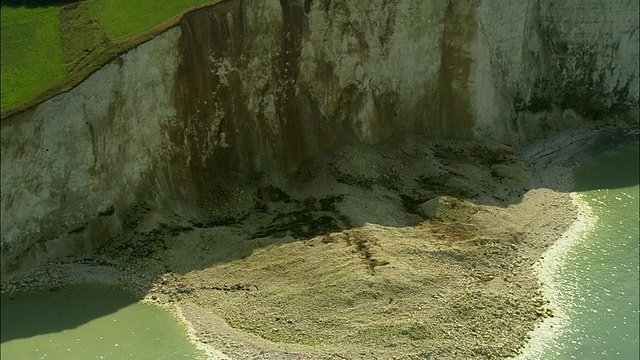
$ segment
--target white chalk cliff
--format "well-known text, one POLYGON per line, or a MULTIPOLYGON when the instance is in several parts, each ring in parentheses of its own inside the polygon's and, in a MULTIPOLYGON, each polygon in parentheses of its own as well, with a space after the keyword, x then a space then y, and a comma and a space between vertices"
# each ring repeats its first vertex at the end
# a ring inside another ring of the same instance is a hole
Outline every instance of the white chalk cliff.
POLYGON ((165 199, 193 199, 209 175, 223 169, 249 174, 273 167, 292 172, 304 158, 338 143, 382 141, 400 132, 413 132, 435 137, 500 141, 507 144, 521 144, 559 130, 612 119, 638 121, 638 0, 466 0, 462 1, 330 0, 232 0, 188 14, 173 28, 110 62, 75 88, 22 113, 2 120, 1 162, 2 273, 42 260, 89 253, 121 231, 126 211, 142 200, 160 203, 165 199))

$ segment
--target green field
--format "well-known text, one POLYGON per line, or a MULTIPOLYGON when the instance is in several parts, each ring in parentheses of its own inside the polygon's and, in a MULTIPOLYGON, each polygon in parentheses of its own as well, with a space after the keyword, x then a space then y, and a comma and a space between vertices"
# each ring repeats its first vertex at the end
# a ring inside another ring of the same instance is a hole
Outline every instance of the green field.
POLYGON ((66 73, 60 34, 59 7, 51 7, 27 9, 23 8, 1 7, 1 84, 2 88, 1 103, 2 110, 19 103, 45 90, 60 81, 64 79, 66 73))
MULTIPOLYGON (((3 114, 9 109, 24 105, 44 92, 55 93, 54 87, 63 88, 64 83, 76 83, 98 67, 103 65, 119 46, 131 38, 153 28, 192 6, 212 1, 198 0, 174 0, 168 1, 146 0, 85 0, 80 7, 87 10, 78 10, 73 14, 79 16, 61 16, 62 5, 41 5, 47 0, 38 2, 39 6, 21 7, 3 5, 1 9, 1 83, 2 87, 1 108, 3 114), (82 57, 88 50, 92 55, 88 58, 82 57), (98 23, 87 21, 94 18, 98 23)), ((49 1, 58 4, 62 1, 49 1)))
POLYGON ((203 0, 174 0, 168 1, 146 0, 90 0, 90 6, 95 17, 103 26, 108 36, 113 40, 123 40, 150 29, 169 19, 184 10, 190 7, 198 4, 208 2, 203 0))

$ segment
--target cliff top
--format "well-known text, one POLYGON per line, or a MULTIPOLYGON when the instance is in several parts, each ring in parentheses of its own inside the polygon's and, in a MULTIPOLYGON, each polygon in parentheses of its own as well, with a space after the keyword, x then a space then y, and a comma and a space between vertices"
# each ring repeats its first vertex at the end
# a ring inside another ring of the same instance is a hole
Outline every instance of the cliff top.
POLYGON ((1 68, 2 80, 1 119, 15 114, 72 88, 112 59, 143 42, 147 41, 177 23, 185 13, 220 2, 220 0, 179 0, 167 2, 158 2, 151 0, 130 1, 118 0, 90 0, 74 2, 67 0, 11 0, 2 3, 1 20, 2 57, 1 68))

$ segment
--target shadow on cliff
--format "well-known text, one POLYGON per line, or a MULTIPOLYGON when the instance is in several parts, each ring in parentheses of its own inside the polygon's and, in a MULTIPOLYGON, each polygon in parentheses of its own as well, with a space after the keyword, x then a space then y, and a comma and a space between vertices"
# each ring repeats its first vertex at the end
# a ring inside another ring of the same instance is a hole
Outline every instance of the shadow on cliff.
POLYGON ((574 191, 586 191, 598 189, 612 189, 623 188, 638 185, 640 176, 640 151, 637 141, 626 145, 622 145, 625 151, 620 153, 616 153, 612 151, 606 151, 600 154, 592 161, 579 167, 575 171, 576 178, 574 182, 574 191), (610 175, 615 173, 615 177, 610 175))
POLYGON ((599 129, 587 130, 573 130, 560 133, 552 136, 548 139, 535 143, 524 151, 533 181, 533 187, 544 187, 563 192, 576 191, 580 192, 601 189, 611 189, 624 188, 639 184, 639 163, 638 132, 637 127, 604 127, 599 129), (563 173, 558 172, 559 168, 565 169, 563 173), (574 181, 566 182, 567 178, 574 181), (618 152, 618 148, 625 151, 618 152))
MULTIPOLYGON (((570 191, 557 176, 572 176, 548 169, 543 161, 541 170, 534 165, 525 165, 515 150, 504 145, 464 141, 431 140, 419 135, 403 134, 377 145, 345 145, 316 155, 306 160, 293 175, 273 170, 244 176, 229 170, 204 175, 208 182, 199 186, 197 203, 174 204, 153 210, 153 214, 132 214, 131 218, 157 218, 156 226, 151 231, 147 220, 141 230, 133 222, 122 237, 102 249, 103 254, 120 258, 126 262, 136 263, 146 258, 163 258, 166 271, 182 274, 249 257, 258 249, 270 246, 327 237, 371 224, 389 228, 407 228, 419 226, 431 220, 438 220, 443 210, 450 214, 480 205, 506 207, 521 203, 524 195, 533 188, 548 188, 562 192, 570 191), (539 183, 532 185, 530 179, 535 177, 539 183), (539 170, 548 174, 535 174, 539 170)), ((579 171, 617 173, 616 177, 582 176, 574 190, 583 191, 598 188, 617 188, 638 185, 638 150, 633 148, 623 158, 613 162, 604 154, 598 171, 585 166, 579 171)), ((558 158, 563 169, 577 164, 633 138, 626 134, 615 131, 587 140, 576 141, 570 146, 560 142, 557 148, 545 147, 546 158, 558 158)))
MULTIPOLYGON (((416 227, 436 218, 443 199, 449 203, 447 212, 465 211, 479 205, 506 207, 520 203, 529 189, 528 180, 537 169, 522 163, 514 149, 498 144, 433 140, 418 135, 401 134, 381 144, 341 146, 308 158, 293 175, 274 170, 244 175, 231 171, 217 171, 201 177, 208 179, 201 186, 197 200, 173 200, 156 209, 150 206, 135 207, 125 221, 123 234, 100 250, 95 257, 117 260, 121 264, 132 267, 159 260, 164 267, 163 272, 181 275, 248 258, 261 249, 298 242, 330 243, 345 240, 353 249, 354 255, 375 266, 377 260, 370 251, 370 244, 358 237, 358 231, 369 224, 396 229, 416 227)), ((29 298, 34 304, 21 304, 21 310, 6 310, 5 304, 14 301, 25 301, 19 293, 11 301, 9 295, 2 295, 2 342, 70 329, 129 305, 136 300, 118 297, 94 307, 91 291, 74 295, 73 313, 53 312, 37 301, 62 302, 66 289, 37 298, 29 298), (5 327, 19 319, 25 319, 17 330, 5 331, 5 327)), ((603 153, 598 170, 587 165, 580 170, 585 172, 618 173, 615 177, 591 177, 592 181, 577 182, 577 191, 638 185, 638 148, 632 143, 624 158, 613 161, 609 153, 603 153)), ((563 166, 573 165, 635 138, 615 132, 589 142, 577 141, 573 148, 562 143, 555 149, 543 148, 548 158, 562 159, 563 166)), ((204 289, 227 291, 246 289, 234 287, 239 278, 211 278, 204 289)), ((168 295, 178 297, 195 289, 179 282, 166 289, 168 295)), ((560 191, 572 190, 555 186, 551 171, 536 187, 545 187, 560 191)), ((464 227, 446 226, 443 231, 453 230, 456 236, 466 237, 464 227)), ((162 283, 162 273, 156 272, 155 283, 162 283)))

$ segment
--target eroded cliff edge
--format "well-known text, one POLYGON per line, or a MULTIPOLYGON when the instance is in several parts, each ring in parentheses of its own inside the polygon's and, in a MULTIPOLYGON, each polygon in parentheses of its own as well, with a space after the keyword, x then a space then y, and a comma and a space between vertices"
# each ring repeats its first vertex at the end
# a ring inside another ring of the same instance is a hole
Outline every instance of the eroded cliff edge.
POLYGON ((115 60, 72 90, 2 122, 2 273, 48 259, 89 253, 120 231, 130 209, 143 200, 159 205, 171 200, 196 201, 204 184, 219 171, 228 170, 247 174, 274 168, 292 172, 304 158, 336 144, 379 142, 401 132, 413 132, 439 138, 494 140, 508 144, 520 144, 556 131, 596 121, 638 120, 638 3, 633 1, 528 1, 524 3, 501 1, 372 1, 365 4, 354 1, 280 1, 230 1, 186 15, 177 26, 115 60))

